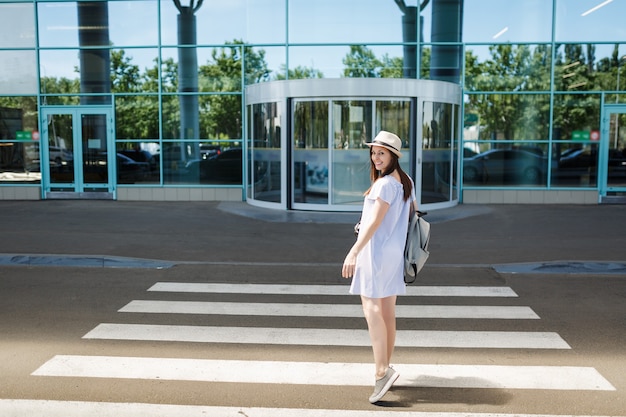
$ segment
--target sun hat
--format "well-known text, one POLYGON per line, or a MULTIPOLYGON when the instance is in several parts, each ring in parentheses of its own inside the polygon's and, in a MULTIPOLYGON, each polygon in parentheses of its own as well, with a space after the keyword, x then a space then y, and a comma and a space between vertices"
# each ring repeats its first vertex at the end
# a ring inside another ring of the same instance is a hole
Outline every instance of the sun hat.
POLYGON ((400 151, 402 146, 402 142, 400 138, 396 135, 392 133, 385 131, 380 131, 374 139, 370 143, 366 143, 367 146, 379 146, 384 147, 388 149, 399 157, 403 156, 400 151))

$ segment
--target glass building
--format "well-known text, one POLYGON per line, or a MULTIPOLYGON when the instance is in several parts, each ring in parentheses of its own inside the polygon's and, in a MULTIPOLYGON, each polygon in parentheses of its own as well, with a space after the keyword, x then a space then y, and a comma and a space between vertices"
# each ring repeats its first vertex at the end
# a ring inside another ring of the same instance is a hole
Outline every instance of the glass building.
POLYGON ((368 143, 380 129, 395 131, 404 141, 403 167, 414 178, 422 207, 435 209, 462 203, 547 203, 592 204, 625 201, 626 189, 626 41, 621 17, 626 16, 626 2, 619 0, 305 0, 110 0, 106 1, 0 0, 0 200, 31 200, 61 198, 95 198, 124 200, 237 201, 280 209, 358 211, 368 182, 368 143))

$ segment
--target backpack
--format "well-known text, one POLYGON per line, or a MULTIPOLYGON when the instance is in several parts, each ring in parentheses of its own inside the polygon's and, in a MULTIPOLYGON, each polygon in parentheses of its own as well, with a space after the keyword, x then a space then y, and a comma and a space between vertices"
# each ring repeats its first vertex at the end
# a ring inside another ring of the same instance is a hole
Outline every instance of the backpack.
POLYGON ((405 260, 404 271, 404 279, 407 284, 413 283, 416 279, 417 275, 423 267, 429 256, 428 248, 430 237, 430 224, 422 217, 428 213, 418 211, 413 213, 410 220, 408 229, 404 255, 405 260))

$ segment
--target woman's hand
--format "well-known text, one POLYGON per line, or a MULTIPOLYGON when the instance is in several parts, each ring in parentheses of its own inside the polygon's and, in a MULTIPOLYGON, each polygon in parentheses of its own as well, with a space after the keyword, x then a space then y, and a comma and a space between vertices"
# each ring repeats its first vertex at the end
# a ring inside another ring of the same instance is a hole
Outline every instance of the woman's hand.
POLYGON ((350 251, 346 257, 342 268, 342 277, 347 279, 351 278, 354 274, 356 263, 356 258, 357 256, 352 252, 354 251, 350 251))

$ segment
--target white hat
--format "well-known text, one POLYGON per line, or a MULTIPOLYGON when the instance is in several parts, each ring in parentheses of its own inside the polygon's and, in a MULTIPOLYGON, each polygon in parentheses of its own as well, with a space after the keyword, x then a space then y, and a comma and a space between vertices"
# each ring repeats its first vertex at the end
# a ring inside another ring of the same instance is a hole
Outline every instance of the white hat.
POLYGON ((396 135, 392 133, 385 131, 380 131, 371 143, 366 143, 367 146, 379 146, 387 148, 399 157, 403 156, 400 151, 402 146, 402 142, 400 138, 396 135))

